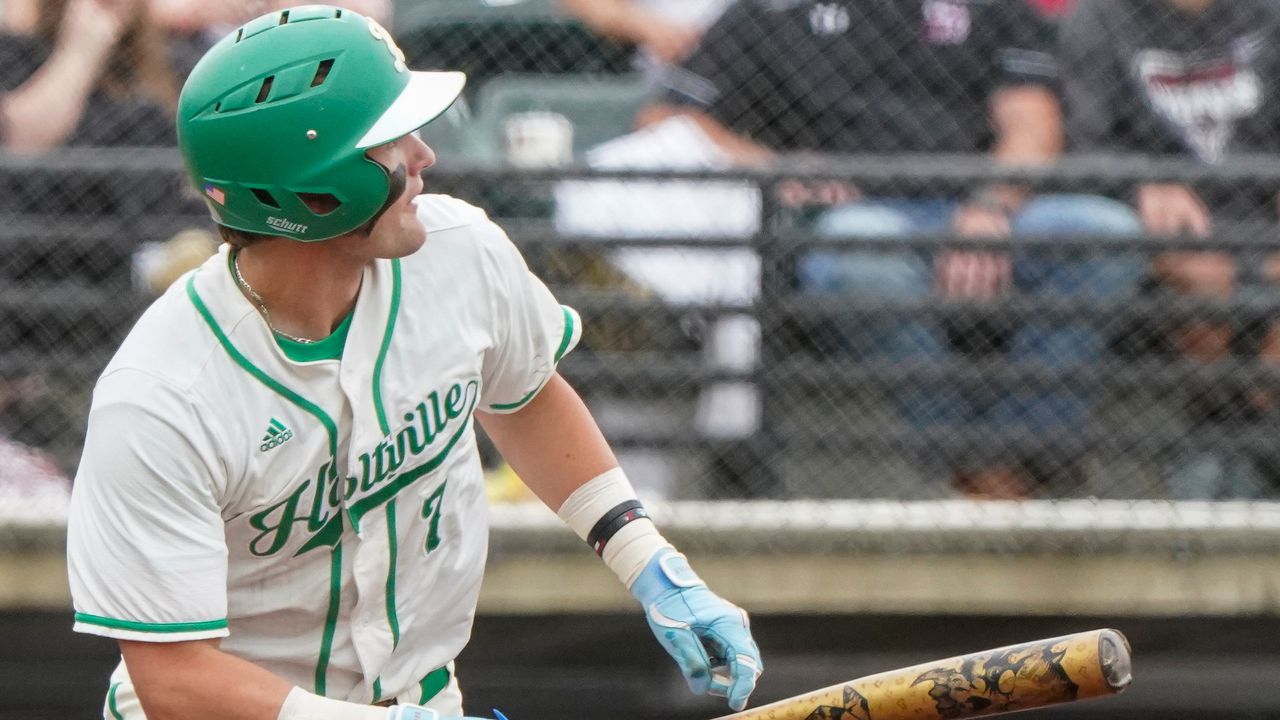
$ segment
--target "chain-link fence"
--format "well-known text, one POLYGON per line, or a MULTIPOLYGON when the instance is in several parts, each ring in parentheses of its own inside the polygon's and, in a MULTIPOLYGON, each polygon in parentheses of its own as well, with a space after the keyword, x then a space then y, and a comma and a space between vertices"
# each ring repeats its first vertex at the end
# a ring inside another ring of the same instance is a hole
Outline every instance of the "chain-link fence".
MULTIPOLYGON (((582 313, 585 337, 561 370, 580 389, 643 492, 667 499, 940 499, 957 497, 1248 500, 1280 497, 1280 457, 1273 435, 1280 413, 1280 236, 1276 232, 1280 71, 1279 15, 1266 0, 1077 0, 1070 4, 1009 0, 741 0, 698 16, 668 17, 690 39, 677 49, 544 0, 398 2, 393 26, 412 67, 464 68, 471 76, 465 99, 423 132, 440 157, 426 185, 483 206, 506 228, 561 300, 582 313)), ((207 213, 182 179, 179 159, 160 132, 119 107, 153 102, 126 89, 101 87, 59 146, 0 156, 0 417, 10 477, 37 464, 73 474, 93 380, 157 288, 211 247, 207 213)), ((20 96, 57 48, 35 30, 3 41, 6 99, 20 96)), ((10 115, 7 145, 39 135, 17 131, 10 115)), ((184 58, 202 41, 183 38, 184 58)))

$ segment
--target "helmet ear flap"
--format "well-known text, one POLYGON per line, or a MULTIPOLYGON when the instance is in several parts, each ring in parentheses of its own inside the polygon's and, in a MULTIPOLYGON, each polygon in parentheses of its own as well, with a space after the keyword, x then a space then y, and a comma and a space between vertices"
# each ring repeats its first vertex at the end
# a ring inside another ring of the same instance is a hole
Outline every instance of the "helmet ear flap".
POLYGON ((388 188, 386 200, 381 207, 361 230, 365 234, 369 233, 380 218, 405 191, 407 184, 407 166, 401 162, 397 167, 388 174, 388 188))
POLYGON ((341 178, 341 187, 320 183, 300 182, 297 186, 288 188, 294 213, 310 216, 312 222, 354 229, 368 229, 390 203, 386 200, 391 180, 388 171, 380 164, 361 153, 334 167, 321 170, 315 180, 341 178), (371 218, 366 221, 372 208, 379 208, 371 218))

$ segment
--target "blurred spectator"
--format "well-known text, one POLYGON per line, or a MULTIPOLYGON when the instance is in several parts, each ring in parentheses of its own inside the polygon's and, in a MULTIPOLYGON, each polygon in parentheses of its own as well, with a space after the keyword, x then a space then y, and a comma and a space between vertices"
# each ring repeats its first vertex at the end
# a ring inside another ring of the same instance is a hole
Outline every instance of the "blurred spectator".
POLYGON ((151 13, 156 23, 170 32, 193 35, 233 26, 266 11, 264 0, 221 0, 217 2, 210 2, 203 0, 149 0, 151 13))
MULTIPOLYGON (((0 508, 11 515, 16 512, 35 511, 46 505, 50 510, 64 511, 69 498, 70 481, 50 456, 13 438, 13 429, 0 423, 0 508)), ((44 394, 46 390, 40 379, 29 376, 0 376, 0 417, 6 417, 11 406, 44 394)))
MULTIPOLYGON (((300 4, 295 0, 219 0, 212 2, 205 0, 149 0, 151 12, 157 23, 171 32, 187 35, 208 34, 213 41, 220 37, 219 33, 229 27, 237 25, 265 13, 272 12, 300 4)), ((386 24, 391 16, 391 0, 344 0, 325 3, 355 11, 386 24)))
MULTIPOLYGON (((1064 86, 1069 109, 1068 131, 1075 148, 1085 152, 1117 152, 1194 158, 1205 163, 1222 163, 1234 155, 1280 152, 1280 11, 1272 0, 1080 0, 1063 27, 1061 50, 1064 86)), ((1132 200, 1148 233, 1208 237, 1216 224, 1277 221, 1275 188, 1198 188, 1189 184, 1158 182, 1138 186, 1132 200)), ((1280 276, 1280 259, 1240 264, 1227 252, 1167 252, 1154 259, 1153 278, 1166 290, 1193 296, 1225 298, 1242 291, 1273 291, 1280 276)), ((1203 454, 1178 460, 1169 480, 1172 494, 1182 497, 1255 496, 1260 487, 1251 459, 1203 454)), ((1217 321, 1196 321, 1167 330, 1165 339, 1171 352, 1203 363, 1222 359, 1245 343, 1239 328, 1217 321)), ((1193 398, 1188 405, 1193 423, 1223 424, 1272 417, 1274 398, 1215 392, 1193 398)), ((1264 362, 1280 364, 1280 332, 1271 327, 1257 349, 1264 362)))
POLYGON ((170 285, 187 272, 197 267, 217 251, 221 241, 211 232, 202 228, 183 229, 163 242, 155 241, 142 243, 135 252, 133 258, 134 286, 154 297, 161 295, 170 285))
POLYGON ((722 13, 733 0, 559 0, 561 8, 568 14, 576 17, 599 35, 626 43, 634 44, 638 48, 637 65, 642 71, 656 71, 662 67, 682 61, 697 44, 702 34, 722 13))
POLYGON ((1056 19, 1061 18, 1068 14, 1075 0, 1027 0, 1044 18, 1056 19))
MULTIPOLYGON (((642 124, 680 113, 692 116, 722 149, 742 162, 762 162, 779 152, 876 153, 990 153, 998 163, 1029 165, 1050 163, 1061 153, 1063 137, 1049 30, 1025 2, 967 2, 963 0, 797 1, 741 0, 726 11, 684 65, 668 74, 665 102, 642 112, 642 124)), ((797 279, 802 292, 885 301, 926 296, 935 290, 949 297, 994 299, 1013 289, 1030 294, 1109 296, 1127 292, 1135 283, 1137 268, 1121 260, 1052 260, 1032 254, 1014 262, 1004 252, 882 253, 819 251, 800 258, 797 279)), ((853 201, 820 216, 817 230, 828 235, 887 239, 914 234, 951 231, 966 236, 1136 232, 1137 224, 1124 205, 1104 198, 1066 195, 1033 197, 1011 185, 990 185, 962 197, 948 192, 896 189, 864 197, 858 187, 793 185, 784 189, 792 200, 853 201)), ((1036 433, 1076 429, 1087 420, 1091 398, 1083 388, 1026 388, 988 402, 958 391, 896 393, 897 404, 914 427, 974 427, 986 424, 1036 433)), ((947 329, 925 321, 876 321, 850 315, 833 326, 841 351, 860 361, 942 361, 953 351, 947 329)), ((1046 318, 1023 324, 985 350, 1006 349, 1009 360, 1055 367, 1098 360, 1106 344, 1094 323, 1066 323, 1046 318)), ((942 470, 970 493, 999 497, 1024 497, 1034 489, 1024 469, 1014 462, 970 460, 942 470)))
POLYGON ((105 146, 171 145, 175 142, 172 117, 179 86, 170 68, 163 33, 149 21, 144 0, 47 0, 41 3, 33 36, 7 35, 0 38, 8 56, 0 68, 0 136, 7 151, 35 153, 62 145, 105 146))
MULTIPOLYGON (((304 3, 296 0, 145 0, 149 5, 151 15, 156 23, 168 33, 174 46, 173 53, 176 71, 184 78, 208 49, 236 26, 260 15, 304 3)), ((325 4, 350 9, 387 24, 391 17, 391 0, 328 0, 325 4)))

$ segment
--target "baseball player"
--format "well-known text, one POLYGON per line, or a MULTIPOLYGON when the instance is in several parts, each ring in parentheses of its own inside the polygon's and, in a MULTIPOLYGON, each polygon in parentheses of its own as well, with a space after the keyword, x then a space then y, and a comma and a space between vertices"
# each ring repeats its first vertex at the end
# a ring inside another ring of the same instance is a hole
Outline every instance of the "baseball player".
POLYGON ((191 74, 181 96, 177 128, 187 169, 226 241, 219 253, 177 281, 141 318, 97 383, 73 499, 68 548, 76 630, 116 638, 123 653, 107 692, 104 719, 371 720, 463 717, 453 662, 469 636, 486 553, 487 512, 473 421, 478 421, 532 490, 592 547, 638 599, 659 642, 672 654, 693 691, 724 695, 733 709, 744 708, 762 667, 745 612, 713 594, 653 526, 581 400, 555 369, 580 338, 579 316, 556 302, 503 233, 482 211, 450 197, 422 194, 421 172, 436 158, 414 132, 448 108, 465 85, 460 72, 409 72, 402 53, 380 25, 356 13, 313 4, 249 21, 211 49, 191 74))

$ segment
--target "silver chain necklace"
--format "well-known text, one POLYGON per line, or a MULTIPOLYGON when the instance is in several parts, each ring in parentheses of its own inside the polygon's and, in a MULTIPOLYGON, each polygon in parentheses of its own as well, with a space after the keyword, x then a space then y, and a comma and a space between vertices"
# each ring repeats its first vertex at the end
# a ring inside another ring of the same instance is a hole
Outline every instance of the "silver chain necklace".
POLYGON ((272 322, 264 300, 248 283, 242 275, 238 265, 238 252, 233 256, 232 271, 238 285, 256 305, 268 327, 273 333, 291 341, 302 344, 314 344, 316 340, 293 335, 278 329, 272 322))

